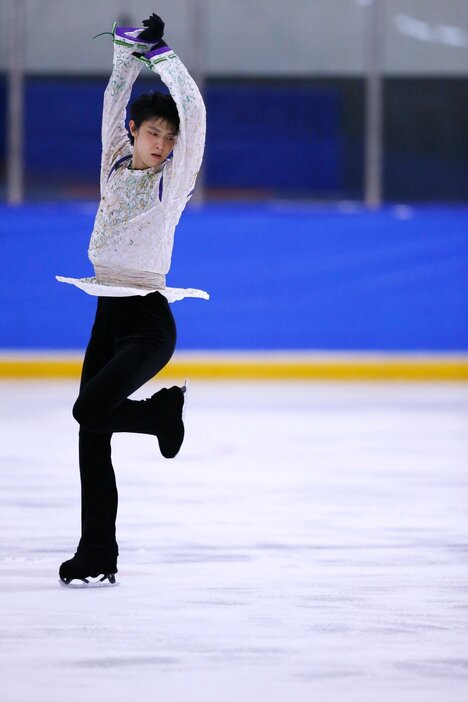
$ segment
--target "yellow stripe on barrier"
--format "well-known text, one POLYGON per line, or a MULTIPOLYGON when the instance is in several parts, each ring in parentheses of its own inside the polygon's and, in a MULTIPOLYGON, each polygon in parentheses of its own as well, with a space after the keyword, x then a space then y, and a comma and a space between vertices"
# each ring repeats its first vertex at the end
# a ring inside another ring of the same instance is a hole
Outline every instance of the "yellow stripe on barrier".
MULTIPOLYGON (((302 354, 295 356, 267 354, 237 356, 220 354, 206 355, 180 354, 157 376, 163 378, 188 378, 204 380, 274 380, 381 381, 468 381, 468 356, 418 356, 390 355, 383 356, 334 354, 317 356, 302 354)), ((9 355, 0 357, 0 378, 46 379, 78 378, 81 372, 82 356, 32 355, 9 355)))

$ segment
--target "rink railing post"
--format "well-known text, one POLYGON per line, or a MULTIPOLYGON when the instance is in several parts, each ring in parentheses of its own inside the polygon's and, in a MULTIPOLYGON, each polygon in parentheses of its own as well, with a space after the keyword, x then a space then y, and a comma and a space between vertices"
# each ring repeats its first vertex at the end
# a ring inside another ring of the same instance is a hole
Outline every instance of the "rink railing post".
POLYGON ((24 36, 24 29, 26 25, 25 0, 9 0, 7 7, 8 11, 7 33, 8 39, 8 54, 9 58, 7 98, 8 102, 7 133, 7 203, 14 205, 21 204, 24 199, 23 120, 24 68, 23 57, 26 44, 24 36))
POLYGON ((368 208, 376 209, 381 206, 383 197, 383 88, 384 22, 385 0, 368 0, 368 5, 366 13, 367 19, 365 26, 366 94, 365 145, 365 202, 368 208))

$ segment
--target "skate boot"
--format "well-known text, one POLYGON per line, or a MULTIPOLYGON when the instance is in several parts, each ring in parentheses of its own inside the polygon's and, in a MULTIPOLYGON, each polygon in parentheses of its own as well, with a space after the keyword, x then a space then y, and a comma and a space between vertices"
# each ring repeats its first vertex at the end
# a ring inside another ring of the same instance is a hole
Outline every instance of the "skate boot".
POLYGON ((87 547, 86 549, 78 550, 73 558, 61 564, 59 571, 60 583, 67 586, 76 587, 82 587, 110 585, 117 585, 114 575, 118 572, 117 565, 117 552, 113 553, 99 547, 87 547))
POLYGON ((166 459, 174 458, 178 453, 184 440, 185 432, 183 418, 183 414, 187 393, 187 380, 183 387, 175 386, 169 389, 164 389, 153 395, 151 399, 157 403, 159 411, 162 416, 156 432, 161 453, 166 459))

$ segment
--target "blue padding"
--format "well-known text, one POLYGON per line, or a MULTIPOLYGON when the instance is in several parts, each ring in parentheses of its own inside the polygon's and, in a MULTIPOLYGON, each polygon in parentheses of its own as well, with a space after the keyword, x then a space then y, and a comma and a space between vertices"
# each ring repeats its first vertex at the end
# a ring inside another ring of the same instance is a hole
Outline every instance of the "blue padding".
POLYGON ((32 179, 39 174, 42 179, 62 177, 69 181, 81 180, 92 177, 98 181, 101 153, 100 136, 104 82, 89 80, 73 80, 67 79, 57 80, 29 79, 26 84, 25 93, 25 157, 27 173, 32 179))
MULTIPOLYGON (((406 211, 387 209, 377 213, 342 214, 338 210, 288 206, 218 206, 187 210, 178 226, 172 268, 168 277, 168 285, 205 288, 213 295, 211 301, 187 300, 172 305, 179 329, 178 348, 187 349, 289 349, 422 351, 468 351, 468 209, 431 208, 406 211)), ((0 251, 3 269, 0 284, 0 348, 61 349, 85 347, 97 301, 75 288, 55 281, 54 275, 83 276, 93 273, 85 255, 97 205, 42 205, 17 208, 0 207, 0 251)))
POLYGON ((207 184, 225 187, 245 187, 337 191, 342 184, 342 169, 343 145, 340 130, 339 96, 336 90, 299 87, 237 85, 233 86, 212 86, 208 92, 208 145, 206 163, 207 184))
MULTIPOLYGON (((339 94, 335 90, 306 87, 250 86, 237 85, 233 86, 209 86, 206 96, 208 116, 206 162, 206 185, 219 188, 227 187, 308 190, 326 194, 342 189, 343 140, 341 135, 339 94)), ((100 137, 103 95, 107 79, 54 79, 28 78, 25 88, 25 161, 29 182, 97 183, 101 150, 100 137)), ((151 89, 157 90, 163 87, 158 80, 139 81, 135 84, 131 99, 151 89)), ((5 84, 0 80, 0 115, 5 109, 5 84)), ((0 136, 0 162, 6 145, 0 136)))

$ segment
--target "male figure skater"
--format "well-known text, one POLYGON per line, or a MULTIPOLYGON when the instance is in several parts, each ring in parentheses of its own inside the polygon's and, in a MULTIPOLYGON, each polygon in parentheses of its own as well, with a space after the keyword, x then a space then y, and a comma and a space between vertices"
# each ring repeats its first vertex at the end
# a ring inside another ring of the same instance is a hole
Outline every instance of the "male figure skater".
POLYGON ((114 432, 133 432, 156 435, 162 455, 170 459, 178 453, 184 438, 183 410, 185 386, 162 389, 147 400, 135 401, 127 398, 161 370, 172 356, 176 341, 175 323, 168 303, 188 296, 208 298, 201 290, 166 288, 165 276, 170 267, 175 228, 192 193, 203 155, 205 139, 205 107, 197 86, 178 57, 163 40, 164 22, 154 13, 140 28, 113 27, 114 54, 113 69, 104 97, 102 128, 101 197, 88 252, 96 277, 79 279, 56 277, 60 281, 74 284, 89 294, 98 296, 96 316, 84 360, 79 394, 72 413, 79 424, 79 454, 82 506, 82 533, 75 556, 60 566, 59 574, 62 584, 90 584, 93 577, 103 584, 115 583, 118 551, 115 530, 118 497, 111 457, 111 437, 114 432), (143 64, 158 74, 171 94, 151 93, 141 96, 130 106, 129 137, 125 128, 126 108, 134 82, 143 64))

